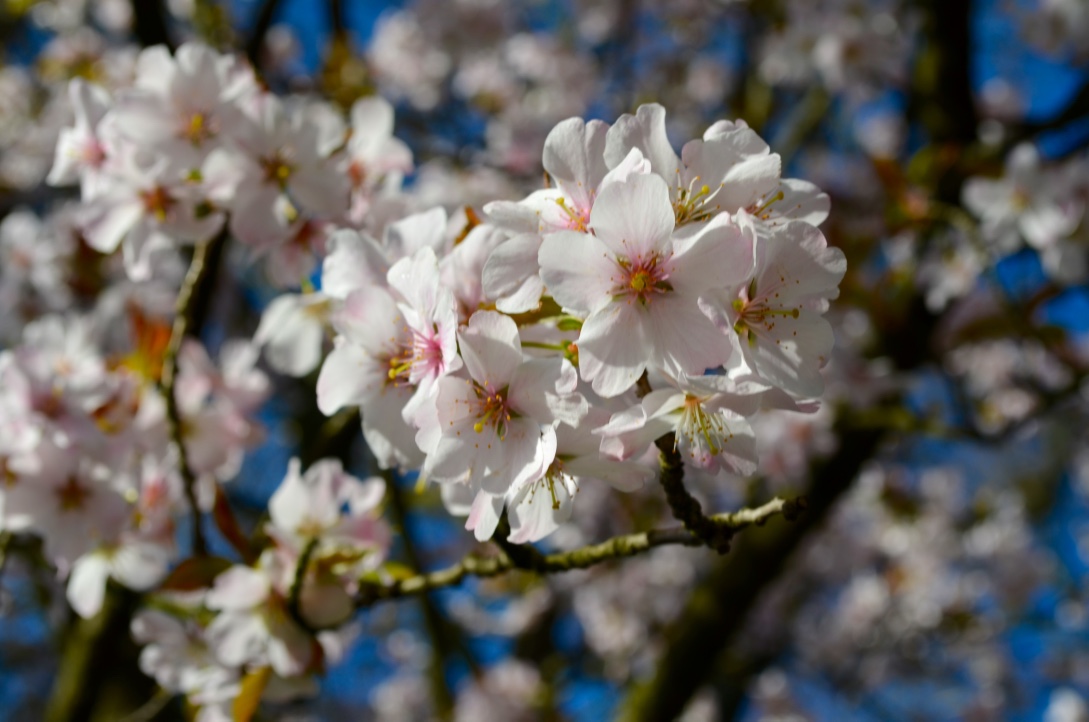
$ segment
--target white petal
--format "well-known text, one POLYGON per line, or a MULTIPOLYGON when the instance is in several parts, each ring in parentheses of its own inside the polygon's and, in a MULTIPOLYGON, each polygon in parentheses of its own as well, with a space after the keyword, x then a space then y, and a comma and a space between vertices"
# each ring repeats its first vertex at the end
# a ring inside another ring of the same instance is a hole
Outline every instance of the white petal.
POLYGON ((316 385, 317 402, 319 410, 327 416, 331 416, 341 408, 361 405, 381 390, 389 378, 380 366, 359 347, 346 341, 343 337, 338 337, 333 349, 326 358, 322 366, 316 385))
POLYGON ((667 250, 670 236, 674 229, 675 217, 666 182, 656 175, 633 175, 625 182, 611 184, 600 192, 591 212, 590 223, 597 237, 617 255, 631 260, 648 259, 667 250))
POLYGON ((85 554, 76 560, 67 584, 66 595, 72 609, 85 619, 93 618, 101 609, 105 596, 106 585, 109 575, 109 565, 102 551, 85 554))
POLYGON ((494 533, 499 521, 504 502, 503 496, 496 496, 482 491, 477 493, 469 513, 465 528, 473 531, 477 540, 482 542, 490 539, 494 533))
POLYGON ((657 103, 641 105, 634 116, 627 114, 620 117, 607 133, 605 159, 610 168, 614 168, 622 162, 632 148, 638 148, 650 162, 654 173, 671 180, 677 177, 680 167, 680 161, 670 143, 665 128, 665 109, 657 103))
POLYGON ((578 342, 580 372, 583 379, 591 382, 594 391, 606 398, 617 396, 633 386, 645 369, 653 351, 648 344, 644 315, 635 303, 615 302, 590 316, 583 325, 578 342))
POLYGON ((575 205, 588 209, 592 203, 592 194, 597 188, 608 171, 604 157, 606 135, 609 125, 596 119, 585 123, 581 118, 569 118, 556 125, 545 139, 542 159, 545 170, 554 178, 561 181, 566 192, 572 194, 575 205))
POLYGON ((483 386, 498 390, 509 384, 515 371, 522 361, 521 347, 517 325, 510 317, 491 311, 478 311, 470 318, 468 326, 458 334, 460 348, 466 368, 473 379, 483 386))
POLYGON ((669 280, 676 292, 688 295, 698 295, 709 289, 737 286, 747 282, 753 271, 753 246, 751 236, 742 232, 726 213, 715 217, 695 235, 684 239, 675 239, 669 280))
POLYGON ((346 298, 351 291, 371 285, 384 286, 389 264, 376 242, 369 237, 348 229, 341 229, 332 234, 327 243, 329 251, 322 265, 322 291, 333 298, 346 298))
POLYGON ((715 368, 728 362, 733 349, 727 338, 700 309, 694 299, 683 297, 677 294, 668 294, 649 303, 646 309, 648 341, 654 349, 654 363, 675 377, 681 372, 693 375, 699 375, 709 368, 715 368))
POLYGON ((541 275, 548 293, 564 308, 581 313, 590 313, 603 307, 611 301, 613 289, 618 281, 620 269, 610 249, 599 239, 591 235, 573 232, 561 232, 548 235, 542 242, 538 256, 541 275))
POLYGON ((486 298, 496 299, 496 307, 503 312, 513 314, 532 310, 538 307, 544 286, 540 273, 538 257, 542 242, 540 235, 533 233, 523 233, 503 242, 490 253, 482 271, 482 283, 486 298))

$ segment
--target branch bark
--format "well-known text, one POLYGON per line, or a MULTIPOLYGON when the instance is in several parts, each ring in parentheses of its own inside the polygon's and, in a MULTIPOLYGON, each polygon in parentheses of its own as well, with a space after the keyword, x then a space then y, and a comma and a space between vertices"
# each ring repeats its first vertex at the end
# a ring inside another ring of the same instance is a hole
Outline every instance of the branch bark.
MULTIPOLYGON (((556 573, 587 568, 609 561, 642 554, 656 547, 668 545, 702 546, 703 542, 681 526, 614 537, 600 544, 590 545, 566 552, 543 554, 531 546, 504 545, 497 541, 503 551, 498 556, 486 557, 470 554, 456 564, 440 570, 382 584, 364 584, 357 600, 361 606, 369 606, 382 601, 423 594, 436 589, 457 585, 469 575, 484 578, 499 576, 515 569, 542 574, 556 573), (509 554, 514 549, 520 550, 517 562, 509 554)), ((799 511, 809 507, 805 501, 776 498, 759 507, 715 515, 707 518, 733 533, 752 526, 761 526, 779 514, 790 520, 797 518, 799 511)))
POLYGON ((188 456, 184 441, 183 424, 177 402, 175 387, 178 364, 178 357, 185 339, 191 330, 198 330, 208 309, 208 298, 209 278, 214 276, 226 237, 222 232, 209 240, 198 244, 177 299, 176 312, 170 340, 164 354, 160 384, 160 389, 166 408, 166 419, 168 434, 178 456, 178 468, 184 484, 185 495, 191 511, 191 529, 193 550, 196 556, 204 556, 207 552, 202 525, 202 517, 195 493, 197 478, 188 462, 188 456))
POLYGON ((258 11, 256 18, 245 47, 245 52, 250 62, 256 70, 260 68, 260 55, 268 32, 271 27, 280 6, 280 0, 264 0, 258 11))

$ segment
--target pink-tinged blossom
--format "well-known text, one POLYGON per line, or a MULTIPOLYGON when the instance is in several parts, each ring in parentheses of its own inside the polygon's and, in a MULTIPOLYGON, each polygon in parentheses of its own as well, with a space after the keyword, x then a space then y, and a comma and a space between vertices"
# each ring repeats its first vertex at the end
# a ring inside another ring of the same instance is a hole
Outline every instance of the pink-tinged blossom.
POLYGON ((715 474, 722 469, 741 475, 751 475, 757 468, 756 442, 752 429, 746 418, 756 412, 760 403, 760 393, 767 390, 767 386, 751 382, 737 382, 726 376, 703 376, 668 380, 667 386, 652 391, 642 398, 638 405, 613 415, 608 423, 595 430, 601 437, 601 452, 608 457, 620 459, 636 458, 644 454, 655 440, 671 432, 675 434, 675 444, 685 462, 715 474))
POLYGON ((639 107, 635 115, 622 115, 608 132, 605 159, 611 168, 619 167, 629 158, 632 149, 638 149, 649 162, 653 172, 667 181, 677 226, 706 221, 718 214, 747 210, 772 225, 784 219, 797 219, 819 225, 828 215, 829 199, 815 185, 795 179, 780 180, 781 160, 755 132, 742 121, 719 121, 709 127, 702 138, 687 142, 678 158, 666 134, 665 109, 657 104, 646 104, 639 107))
POLYGON ((269 502, 270 522, 265 529, 288 555, 299 555, 311 544, 310 562, 300 592, 300 611, 311 624, 320 627, 329 627, 344 622, 351 614, 353 609, 351 593, 360 574, 374 570, 383 561, 390 544, 390 529, 376 514, 385 490, 384 482, 378 477, 363 482, 344 472, 338 460, 320 460, 301 473, 299 460, 292 459, 286 477, 269 502))
POLYGON ((264 373, 251 367, 255 360, 252 350, 244 352, 245 358, 235 360, 234 355, 242 350, 231 344, 224 349, 223 357, 240 366, 226 369, 232 376, 222 376, 211 367, 207 354, 192 347, 178 358, 178 377, 175 391, 182 424, 181 433, 190 466, 198 474, 212 474, 221 479, 228 479, 237 474, 244 452, 261 438, 263 429, 248 417, 253 408, 246 405, 258 403, 265 396, 260 387, 267 383, 264 373))
POLYGON ((381 560, 390 541, 389 529, 374 515, 386 491, 382 478, 374 477, 364 482, 345 472, 338 460, 321 460, 313 464, 303 473, 298 459, 291 459, 286 476, 269 502, 270 523, 269 530, 277 539, 289 540, 300 548, 314 538, 341 547, 355 547, 373 553, 370 566, 381 560))
POLYGON ((120 491, 114 484, 116 475, 106 466, 66 449, 44 441, 30 453, 10 458, 5 466, 14 476, 16 483, 4 491, 4 524, 8 530, 34 530, 43 535, 46 556, 67 568, 79 557, 91 550, 101 541, 110 540, 125 520, 128 507, 120 491))
POLYGON ((611 183, 627 179, 630 175, 650 173, 650 165, 635 148, 611 172, 604 162, 605 141, 608 125, 599 121, 585 122, 577 117, 559 123, 546 138, 543 155, 543 165, 556 187, 537 191, 520 202, 496 201, 485 205, 485 211, 493 222, 513 235, 492 252, 482 271, 482 282, 487 296, 496 299, 496 308, 507 313, 519 313, 537 308, 544 288, 539 272, 538 257, 542 236, 559 231, 587 231, 593 205, 600 192, 611 183))
POLYGON ((103 253, 111 253, 121 245, 126 270, 130 278, 137 281, 151 278, 153 271, 154 254, 172 250, 182 243, 193 243, 210 238, 223 226, 224 215, 207 206, 202 196, 199 185, 184 177, 181 169, 166 157, 158 156, 148 165, 143 165, 132 150, 111 163, 101 179, 103 190, 85 204, 81 212, 83 234, 90 246, 103 253))
POLYGON ((240 675, 238 669, 226 667, 217 660, 207 645, 203 629, 194 621, 183 620, 159 610, 144 609, 133 618, 131 629, 134 640, 145 647, 140 652, 139 662, 140 670, 154 679, 165 690, 186 695, 189 702, 198 708, 194 722, 226 722, 232 719, 231 706, 240 691, 240 675))
POLYGON ((820 370, 828 360, 834 341, 830 324, 821 316, 839 292, 838 285, 846 270, 846 260, 841 250, 828 246, 822 233, 810 224, 798 221, 787 222, 772 231, 741 217, 746 233, 754 236, 755 272, 751 279, 718 292, 707 306, 714 307, 723 329, 732 329, 740 359, 758 376, 792 394, 805 398, 818 397, 824 388, 820 370))
POLYGON ((383 467, 408 464, 418 456, 411 427, 423 406, 435 398, 438 380, 462 367, 457 351, 457 306, 451 292, 441 282, 438 261, 430 247, 425 246, 412 256, 400 259, 388 272, 389 291, 374 287, 363 287, 351 293, 332 320, 339 334, 318 378, 318 408, 330 415, 343 406, 357 405, 362 407, 364 428, 383 467), (402 418, 389 418, 395 413, 402 418))
POLYGON ((371 199, 376 193, 389 192, 398 189, 405 174, 411 172, 413 165, 411 151, 404 142, 393 136, 394 116, 392 105, 378 96, 357 100, 350 110, 351 134, 347 144, 348 174, 352 184, 351 201, 348 217, 355 224, 361 224, 371 206, 371 199))
POLYGON ((672 374, 697 374, 727 362, 731 352, 728 338, 714 326, 699 306, 699 297, 714 288, 741 283, 748 279, 752 266, 751 243, 725 214, 689 234, 674 237, 674 215, 666 183, 656 175, 643 175, 610 186, 599 195, 589 220, 593 234, 569 232, 552 234, 543 241, 539 256, 542 277, 551 295, 568 311, 586 316, 578 341, 581 376, 602 396, 613 397, 631 388, 648 367, 658 367, 672 374))
POLYGON ((457 353, 458 310, 453 295, 442 283, 438 261, 433 251, 426 246, 412 256, 401 259, 390 270, 387 277, 390 287, 403 299, 399 306, 412 340, 399 359, 391 360, 390 377, 402 380, 417 389, 403 412, 406 421, 413 419, 424 400, 435 397, 438 379, 460 369, 463 364, 457 353))
POLYGON ((217 171, 209 181, 216 184, 219 176, 228 175, 234 180, 231 225, 231 232, 248 245, 260 247, 263 241, 262 230, 268 222, 271 209, 278 209, 275 220, 285 225, 294 221, 297 213, 324 219, 339 218, 348 208, 350 184, 343 166, 344 160, 336 151, 343 144, 344 130, 318 106, 289 105, 270 95, 263 95, 248 108, 230 145, 208 161, 217 171))
POLYGON ((524 360, 517 327, 512 320, 495 312, 479 311, 471 318, 468 327, 459 332, 459 344, 469 379, 446 377, 439 382, 436 419, 441 436, 428 459, 428 477, 440 483, 461 483, 480 491, 467 524, 481 540, 490 537, 498 520, 493 497, 497 497, 500 508, 506 492, 541 476, 555 459, 555 424, 564 421, 574 424, 588 411, 585 398, 576 392, 577 376, 571 364, 560 358, 524 360))
POLYGON ((101 173, 108 154, 106 141, 100 137, 99 126, 110 105, 110 97, 107 91, 98 86, 77 78, 70 82, 68 92, 74 115, 74 126, 61 130, 58 138, 53 166, 47 178, 48 184, 60 186, 80 182, 82 197, 86 200, 93 198, 99 190, 101 173))
POLYGON ((330 416, 342 407, 359 406, 361 411, 364 437, 381 467, 411 468, 422 463, 423 457, 415 442, 415 431, 403 418, 403 411, 417 390, 407 382, 415 355, 413 349, 414 339, 395 297, 384 287, 365 286, 351 292, 332 320, 338 333, 332 350, 326 358, 317 381, 317 399, 319 410, 330 416))
POLYGON ((173 55, 163 46, 150 47, 142 51, 137 61, 135 86, 119 93, 110 114, 110 127, 129 142, 143 148, 176 157, 180 161, 198 168, 209 151, 221 145, 225 137, 242 131, 241 105, 247 96, 257 92, 256 80, 250 67, 232 55, 222 55, 201 43, 185 43, 173 55))
POLYGON ((1081 222, 1085 211, 1084 200, 1076 196, 1078 165, 1044 167, 1036 147, 1027 142, 1015 147, 1006 159, 1003 178, 995 179, 976 177, 967 180, 962 193, 965 207, 981 218, 981 229, 985 237, 1001 251, 1008 252, 1019 247, 1019 237, 1032 247, 1044 251, 1071 235, 1081 222))
POLYGON ((294 577, 294 559, 267 549, 255 567, 235 565, 217 576, 205 599, 206 607, 219 613, 207 629, 206 639, 217 660, 228 667, 269 666, 278 674, 285 677, 304 674, 315 661, 315 643, 312 637, 291 618, 287 603, 290 585, 294 577))
POLYGON ((570 118, 556 125, 546 138, 542 158, 543 166, 556 187, 537 191, 520 202, 498 201, 487 204, 484 209, 494 223, 513 232, 528 232, 547 233, 562 230, 586 230, 591 209, 600 187, 609 171, 604 158, 606 134, 609 128, 608 124, 594 120, 587 122, 579 118, 570 118))
POLYGON ((637 490, 654 478, 655 470, 636 460, 617 460, 602 455, 599 450, 600 437, 591 432, 609 420, 609 412, 600 407, 592 407, 576 426, 563 423, 556 426, 556 451, 554 459, 542 476, 509 491, 506 504, 511 530, 508 540, 514 543, 529 543, 538 541, 551 534, 571 517, 575 497, 583 483, 606 483, 616 490, 627 492, 637 490))

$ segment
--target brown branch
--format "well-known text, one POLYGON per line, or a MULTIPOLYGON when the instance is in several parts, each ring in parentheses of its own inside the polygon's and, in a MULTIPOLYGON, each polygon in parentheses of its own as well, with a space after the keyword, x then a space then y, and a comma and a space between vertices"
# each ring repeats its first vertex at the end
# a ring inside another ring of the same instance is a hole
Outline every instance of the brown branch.
POLYGON ((280 0, 264 0, 258 11, 256 18, 245 47, 245 52, 253 67, 259 70, 260 66, 260 57, 264 43, 280 5, 280 0))
POLYGON ((674 517, 683 524, 685 529, 705 545, 722 555, 728 551, 734 530, 728 525, 718 523, 714 519, 703 514, 701 503, 688 492, 683 483, 684 471, 683 461, 676 447, 676 440, 674 432, 657 439, 656 444, 660 453, 661 472, 659 479, 674 517))
POLYGON ((132 0, 133 16, 133 32, 141 46, 146 47, 158 45, 165 45, 173 52, 175 46, 170 36, 166 9, 163 0, 132 0))
POLYGON ((793 554, 820 526, 838 500, 846 493, 862 466, 878 449, 883 433, 869 429, 841 429, 841 451, 815 468, 804 515, 794 524, 780 525, 764 533, 742 535, 732 553, 721 560, 690 597, 685 609, 666 635, 669 642, 652 678, 635 688, 625 704, 621 720, 675 720, 715 668, 715 660, 733 641, 744 627, 748 616, 763 591, 777 579, 793 554))
POLYGON ((197 245, 190 266, 178 295, 171 337, 164 354, 160 382, 160 389, 166 408, 166 420, 168 435, 178 454, 178 468, 183 481, 185 495, 191 511, 193 549, 196 556, 205 556, 207 551, 202 525, 201 513, 196 497, 196 476, 188 462, 188 455, 184 441, 183 424, 177 402, 175 388, 178 365, 178 356, 187 335, 198 330, 207 302, 206 293, 200 293, 206 286, 206 278, 214 274, 216 263, 208 261, 220 258, 220 250, 225 241, 225 234, 221 233, 211 239, 197 245))
MULTIPOLYGON (((588 568, 612 560, 634 556, 664 545, 702 546, 704 542, 682 527, 673 527, 614 537, 604 542, 565 552, 544 554, 529 546, 515 547, 528 552, 520 558, 521 565, 515 563, 505 550, 493 558, 470 554, 459 562, 447 568, 386 583, 367 583, 362 586, 358 598, 359 606, 369 606, 377 602, 427 593, 433 590, 457 585, 468 576, 487 578, 499 576, 515 569, 545 574, 588 568)), ((706 517, 715 524, 733 533, 752 526, 760 526, 778 515, 792 521, 807 506, 803 499, 787 500, 778 497, 759 507, 706 517)), ((504 550, 516 545, 503 545, 504 550)))

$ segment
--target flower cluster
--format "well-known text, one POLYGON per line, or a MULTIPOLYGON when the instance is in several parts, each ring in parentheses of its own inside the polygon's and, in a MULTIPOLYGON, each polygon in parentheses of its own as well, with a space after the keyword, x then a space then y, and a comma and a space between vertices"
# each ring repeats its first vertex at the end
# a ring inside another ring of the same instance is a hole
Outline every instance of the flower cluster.
MULTIPOLYGON (((780 178, 780 158, 746 125, 722 120, 676 154, 666 136, 664 108, 649 104, 613 124, 573 119, 560 123, 546 139, 543 162, 552 184, 520 201, 500 201, 485 205, 486 221, 454 237, 441 208, 419 213, 387 226, 381 240, 348 230, 335 234, 323 268, 320 301, 327 309, 336 337, 317 381, 318 407, 330 414, 345 406, 360 407, 367 441, 382 466, 421 470, 424 479, 442 484, 449 510, 464 513, 479 539, 491 538, 505 507, 514 542, 537 541, 567 519, 580 484, 599 479, 622 489, 637 488, 653 474, 640 460, 655 440, 671 432, 686 464, 747 475, 755 469, 754 437, 747 419, 763 406, 791 408, 822 393, 821 370, 832 348, 831 328, 821 317, 846 268, 841 252, 828 246, 817 227, 827 213, 828 197, 804 181, 780 178)), ((283 310, 273 306, 262 325, 282 337, 295 355, 318 356, 300 347, 283 310)), ((295 313, 301 326, 315 314, 295 313)))
MULTIPOLYGON (((81 202, 68 213, 73 235, 104 254, 118 250, 132 288, 176 288, 185 246, 237 241, 281 293, 268 304, 252 340, 227 340, 217 363, 192 339, 169 351, 170 327, 143 319, 132 358, 107 358, 84 320, 50 317, 28 328, 21 346, 0 357, 0 420, 7 429, 1 449, 3 528, 39 533, 68 584, 70 600, 82 615, 100 608, 107 576, 140 590, 158 585, 162 606, 139 617, 133 631, 146 646, 141 664, 165 689, 187 695, 209 721, 223 715, 249 679, 276 694, 293 695, 343 647, 362 586, 389 577, 381 567, 391 536, 376 512, 386 487, 348 475, 338 462, 292 463, 254 540, 237 529, 219 485, 237 475, 243 451, 259 437, 253 416, 270 391, 258 357, 286 376, 311 376, 318 409, 329 416, 358 408, 368 449, 378 464, 441 486, 443 502, 481 541, 501 532, 513 543, 537 542, 563 526, 585 482, 631 492, 656 477, 655 442, 705 479, 754 473, 758 460, 752 420, 762 408, 814 412, 834 340, 824 315, 846 269, 844 257, 817 229, 829 212, 829 198, 810 182, 781 178, 781 159, 745 122, 720 120, 677 152, 667 137, 665 109, 650 103, 613 123, 569 117, 552 128, 542 147, 547 185, 525 197, 454 209, 428 205, 426 188, 401 190, 413 156, 393 134, 393 109, 379 97, 358 100, 346 115, 322 101, 278 97, 260 86, 248 64, 193 43, 172 54, 162 48, 145 49, 136 59, 133 85, 112 90, 72 80, 73 125, 60 132, 50 183, 79 185, 81 202), (175 526, 179 515, 210 510, 240 561, 201 555, 198 520, 195 557, 176 565, 175 526)), ((9 250, 28 268, 48 267, 22 242, 9 250)), ((59 283, 43 276, 34 287, 59 283)))
MULTIPOLYGON (((11 533, 36 533, 44 541, 44 553, 67 581, 68 600, 78 613, 88 618, 100 610, 109 577, 133 589, 148 589, 160 581, 176 558, 175 518, 189 511, 174 449, 169 445, 162 398, 156 387, 166 329, 135 316, 136 351, 122 358, 102 353, 101 330, 93 317, 46 316, 26 328, 22 345, 0 353, 0 489, 0 528, 11 533)), ((211 506, 217 481, 231 478, 237 471, 245 449, 260 437, 252 415, 267 394, 267 377, 255 367, 257 349, 245 342, 232 342, 222 349, 221 369, 212 363, 203 347, 190 341, 179 354, 177 392, 183 443, 199 487, 193 491, 204 509, 211 506)))
POLYGON ((221 55, 201 44, 183 44, 174 57, 162 46, 143 50, 137 59, 133 84, 112 95, 101 87, 76 78, 69 86, 75 124, 61 132, 48 182, 57 185, 79 182, 82 202, 80 228, 92 248, 108 253, 121 247, 128 274, 134 281, 152 276, 156 254, 175 252, 178 246, 206 240, 228 226, 232 235, 264 262, 271 282, 288 288, 308 279, 331 224, 352 225, 361 221, 375 199, 397 184, 413 164, 408 147, 391 136, 393 115, 390 106, 380 99, 360 100, 351 110, 349 123, 327 104, 285 101, 260 88, 251 68, 231 55, 221 55))
POLYGON ((263 530, 273 542, 252 565, 237 564, 224 569, 211 561, 191 560, 178 567, 163 584, 164 609, 145 610, 133 621, 133 635, 145 645, 140 658, 141 669, 168 691, 185 695, 200 711, 197 718, 203 722, 234 719, 231 708, 247 676, 260 681, 263 697, 286 700, 312 690, 314 675, 339 658, 356 631, 348 622, 355 608, 352 599, 361 578, 376 571, 389 546, 390 532, 375 512, 386 490, 381 479, 359 480, 345 473, 337 460, 318 461, 303 473, 296 458, 269 503, 269 520, 263 530), (211 588, 199 586, 208 572, 215 573, 211 588))
POLYGON ((1060 163, 1047 164, 1033 144, 1024 143, 1013 148, 1006 159, 1002 177, 996 179, 980 177, 970 178, 963 189, 963 205, 981 219, 980 231, 990 247, 1002 254, 1012 252, 1024 244, 1039 252, 1044 270, 1056 281, 1067 284, 1083 282, 1089 272, 1086 266, 1085 248, 1089 241, 1089 231, 1083 223, 1089 199, 1089 164, 1084 157, 1075 157, 1060 163))

